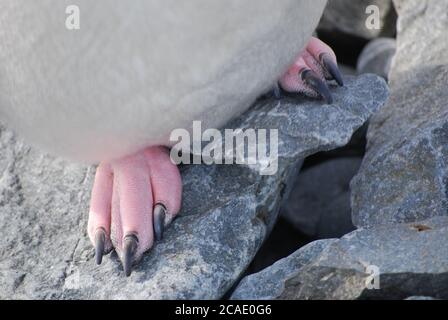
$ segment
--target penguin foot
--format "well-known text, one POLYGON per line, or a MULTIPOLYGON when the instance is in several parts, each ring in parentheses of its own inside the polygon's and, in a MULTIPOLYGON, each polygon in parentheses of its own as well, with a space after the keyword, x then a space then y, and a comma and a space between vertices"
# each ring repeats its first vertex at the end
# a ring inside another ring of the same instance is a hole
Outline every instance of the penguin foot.
POLYGON ((336 56, 331 48, 319 39, 312 37, 307 46, 296 58, 294 63, 280 79, 279 84, 282 89, 288 92, 296 92, 304 94, 311 97, 322 97, 329 104, 333 103, 333 99, 328 86, 325 80, 335 80, 339 86, 343 86, 343 81, 342 76, 337 66, 336 56))
POLYGON ((180 209, 182 188, 180 173, 176 165, 171 162, 168 149, 164 147, 150 147, 136 154, 114 161, 106 163, 101 163, 97 169, 91 199, 88 227, 88 233, 91 241, 95 248, 97 265, 101 263, 103 255, 115 249, 122 262, 126 276, 130 276, 132 267, 153 244, 155 240, 161 240, 166 227, 174 218, 180 209))

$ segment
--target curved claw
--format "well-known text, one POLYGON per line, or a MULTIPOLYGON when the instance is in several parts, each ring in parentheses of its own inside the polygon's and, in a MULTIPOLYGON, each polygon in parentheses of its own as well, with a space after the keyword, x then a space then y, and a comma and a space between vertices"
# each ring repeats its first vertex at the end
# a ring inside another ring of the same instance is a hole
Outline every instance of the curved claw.
POLYGON ((338 84, 339 86, 343 86, 344 85, 341 72, 337 66, 337 65, 332 59, 328 53, 322 53, 319 58, 320 58, 320 61, 323 66, 338 84))
POLYGON ((104 228, 100 227, 96 232, 95 237, 95 252, 96 262, 99 266, 102 262, 102 258, 104 254, 105 245, 106 237, 106 232, 104 228))
POLYGON ((137 249, 138 243, 138 239, 136 235, 134 234, 130 234, 126 236, 125 236, 123 240, 123 266, 125 273, 126 277, 129 277, 131 275, 133 262, 135 257, 134 256, 137 249))
POLYGON ((158 203, 154 208, 153 214, 154 222, 153 221, 155 238, 158 241, 162 240, 165 227, 166 209, 165 205, 158 203))
POLYGON ((322 96, 324 99, 328 104, 332 104, 333 103, 333 99, 329 89, 326 83, 319 78, 316 73, 309 69, 305 70, 301 72, 301 77, 304 82, 322 96))

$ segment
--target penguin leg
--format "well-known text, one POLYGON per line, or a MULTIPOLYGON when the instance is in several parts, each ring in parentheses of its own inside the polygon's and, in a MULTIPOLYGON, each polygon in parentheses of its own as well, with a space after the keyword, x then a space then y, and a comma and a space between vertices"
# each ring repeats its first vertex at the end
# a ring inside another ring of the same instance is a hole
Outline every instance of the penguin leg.
POLYGON ((279 84, 282 89, 288 92, 296 92, 304 94, 311 97, 322 97, 330 105, 333 100, 328 86, 325 80, 335 80, 340 86, 344 86, 342 76, 337 66, 337 61, 336 56, 331 48, 319 39, 312 37, 307 46, 296 58, 293 64, 283 76, 279 79, 279 84))
POLYGON ((102 256, 114 248, 121 259, 126 276, 130 276, 132 267, 141 257, 148 250, 153 246, 154 241, 162 238, 164 229, 174 218, 180 209, 182 189, 181 177, 177 166, 171 162, 168 148, 160 147, 151 147, 135 154, 109 163, 101 163, 97 169, 91 200, 88 227, 88 233, 96 251, 96 263, 101 264, 102 256))

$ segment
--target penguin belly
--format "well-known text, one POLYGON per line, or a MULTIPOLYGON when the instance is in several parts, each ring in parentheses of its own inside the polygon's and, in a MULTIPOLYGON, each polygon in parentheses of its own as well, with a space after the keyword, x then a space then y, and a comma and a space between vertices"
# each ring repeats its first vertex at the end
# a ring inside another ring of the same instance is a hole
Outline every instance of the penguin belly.
POLYGON ((258 96, 269 89, 286 70, 306 44, 317 24, 327 0, 308 1, 288 0, 192 0, 186 1, 164 0, 94 0, 76 0, 80 15, 80 30, 66 29, 67 8, 74 1, 58 0, 1 0, 0 5, 0 121, 20 134, 28 141, 54 154, 80 161, 92 163, 121 157, 153 145, 170 145, 170 133, 177 128, 191 129, 193 120, 202 121, 202 128, 219 128, 232 118, 245 111, 258 96))

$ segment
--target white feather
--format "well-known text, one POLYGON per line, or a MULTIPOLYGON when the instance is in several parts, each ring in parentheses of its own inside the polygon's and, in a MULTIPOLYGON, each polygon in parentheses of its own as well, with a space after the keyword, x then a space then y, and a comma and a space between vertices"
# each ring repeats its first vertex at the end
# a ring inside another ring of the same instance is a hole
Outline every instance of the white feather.
POLYGON ((257 96, 267 90, 286 69, 306 43, 316 26, 327 0, 310 1, 306 0, 131 0, 69 0, 0 0, 0 120, 32 142, 53 153, 79 160, 93 162, 119 157, 151 145, 167 145, 170 132, 176 128, 191 128, 192 120, 203 120, 203 127, 219 127, 231 118, 247 109, 257 96), (65 27, 66 7, 72 4, 80 6, 81 30, 69 30, 65 27))

